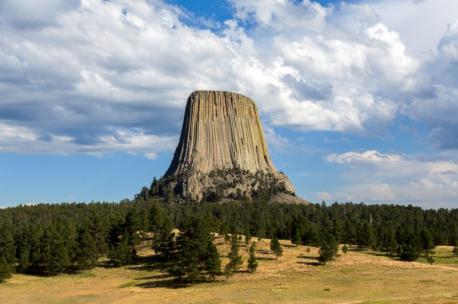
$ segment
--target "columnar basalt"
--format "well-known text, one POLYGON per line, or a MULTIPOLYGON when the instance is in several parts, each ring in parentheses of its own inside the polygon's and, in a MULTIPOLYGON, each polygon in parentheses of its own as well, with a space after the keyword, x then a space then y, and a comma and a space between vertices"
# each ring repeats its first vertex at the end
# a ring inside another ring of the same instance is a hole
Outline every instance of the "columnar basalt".
POLYGON ((188 97, 180 140, 169 168, 163 178, 152 187, 153 194, 159 194, 163 196, 167 193, 184 200, 193 201, 250 198, 263 194, 272 195, 278 193, 286 193, 294 196, 294 188, 286 176, 276 170, 272 162, 268 151, 261 124, 257 107, 253 100, 240 94, 220 91, 195 91, 188 97))

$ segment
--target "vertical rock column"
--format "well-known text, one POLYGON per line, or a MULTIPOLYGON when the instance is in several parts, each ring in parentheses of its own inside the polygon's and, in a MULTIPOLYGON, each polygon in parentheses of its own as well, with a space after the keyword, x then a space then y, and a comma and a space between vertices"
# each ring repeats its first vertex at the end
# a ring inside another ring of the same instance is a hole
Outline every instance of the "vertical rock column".
MULTIPOLYGON (((188 97, 180 140, 171 164, 164 177, 178 181, 181 195, 191 200, 201 200, 208 189, 216 186, 205 177, 212 172, 244 172, 250 175, 267 175, 276 179, 284 185, 285 192, 294 193, 294 189, 287 177, 276 170, 271 160, 267 147, 259 117, 258 111, 255 102, 249 98, 239 94, 221 91, 195 91, 188 97)), ((248 185, 240 185, 248 195, 253 190, 247 189, 248 185)))

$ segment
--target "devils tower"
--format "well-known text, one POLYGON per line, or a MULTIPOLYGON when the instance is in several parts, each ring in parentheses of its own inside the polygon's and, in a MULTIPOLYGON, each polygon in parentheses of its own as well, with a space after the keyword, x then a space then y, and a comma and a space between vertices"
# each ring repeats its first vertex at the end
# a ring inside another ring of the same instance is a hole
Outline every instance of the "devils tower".
POLYGON ((286 175, 277 171, 273 164, 268 151, 257 107, 254 101, 247 97, 236 93, 220 91, 195 91, 188 97, 180 139, 171 163, 163 178, 152 183, 151 191, 154 195, 167 196, 172 195, 176 198, 186 201, 218 201, 224 199, 251 199, 262 195, 271 197, 278 194, 286 194, 294 197, 295 190, 286 175))

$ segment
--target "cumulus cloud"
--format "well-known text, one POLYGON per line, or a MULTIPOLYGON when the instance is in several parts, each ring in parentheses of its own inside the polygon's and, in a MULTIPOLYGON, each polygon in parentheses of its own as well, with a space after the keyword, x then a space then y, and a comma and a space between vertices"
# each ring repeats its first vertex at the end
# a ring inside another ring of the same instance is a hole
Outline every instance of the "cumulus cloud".
POLYGON ((80 0, 68 0, 64 1, 56 0, 42 0, 38 3, 32 0, 2 0, 0 3, 0 9, 3 14, 4 20, 19 28, 31 28, 44 26, 53 24, 56 18, 62 13, 68 10, 75 9, 79 4, 80 0))
POLYGON ((399 162, 402 158, 398 155, 382 154, 377 151, 373 150, 369 150, 361 153, 357 152, 348 152, 341 154, 331 154, 326 157, 327 161, 334 163, 341 164, 377 164, 386 163, 384 164, 390 163, 390 164, 399 162))
POLYGON ((318 193, 317 197, 342 200, 358 200, 369 202, 411 203, 428 207, 450 207, 455 205, 458 194, 458 163, 450 160, 423 160, 412 156, 396 154, 386 154, 373 150, 362 152, 348 152, 340 154, 332 154, 325 157, 328 162, 340 165, 344 168, 342 177, 343 181, 342 188, 334 193, 318 193))
MULTIPOLYGON (((5 0, 1 2, 0 43, 0 121, 39 133, 38 141, 55 136, 72 139, 73 145, 96 146, 115 129, 133 133, 153 134, 161 138, 171 138, 178 134, 186 98, 194 89, 213 89, 234 90, 254 98, 259 105, 266 123, 271 127, 279 126, 303 130, 321 130, 345 132, 366 132, 388 125, 400 114, 430 121, 432 136, 438 139, 450 136, 444 124, 435 121, 427 115, 441 116, 441 108, 436 106, 436 100, 443 98, 443 108, 449 110, 453 103, 453 94, 447 97, 438 87, 447 92, 457 84, 454 69, 449 63, 456 59, 456 37, 453 26, 442 39, 437 54, 427 60, 412 57, 399 32, 387 25, 379 15, 383 8, 371 2, 324 6, 312 1, 251 1, 231 0, 234 10, 233 18, 215 26, 189 24, 189 13, 162 1, 90 0, 54 1, 5 0), (431 64, 438 72, 432 76, 425 72, 431 64)), ((105 145, 106 149, 126 151, 126 145, 105 145)), ((10 150, 21 149, 12 140, 10 150)), ((420 7, 415 3, 407 0, 405 5, 420 7)))
POLYGON ((442 149, 458 149, 458 121, 456 118, 458 111, 458 75, 457 71, 458 63, 458 21, 449 25, 447 30, 439 42, 435 55, 428 60, 424 65, 422 69, 422 73, 428 76, 428 86, 426 90, 417 93, 403 110, 403 114, 416 120, 428 126, 430 130, 429 135, 433 144, 442 149))
POLYGON ((395 29, 399 33, 401 38, 408 47, 409 54, 425 59, 437 50, 436 49, 449 24, 453 23, 458 17, 456 13, 458 9, 458 2, 451 0, 387 0, 381 1, 371 0, 365 2, 370 5, 371 9, 383 22, 387 26, 395 29))
POLYGON ((77 143, 74 137, 64 135, 48 134, 41 134, 37 131, 26 127, 2 123, 0 123, 0 152, 14 152, 44 154, 59 154, 66 155, 78 153, 82 153, 100 156, 115 151, 119 151, 134 154, 139 154, 151 159, 156 158, 157 154, 164 151, 172 151, 177 142, 177 137, 173 136, 169 137, 162 137, 152 134, 147 134, 140 130, 136 130, 115 128, 111 129, 105 134, 97 137, 89 144, 77 143))

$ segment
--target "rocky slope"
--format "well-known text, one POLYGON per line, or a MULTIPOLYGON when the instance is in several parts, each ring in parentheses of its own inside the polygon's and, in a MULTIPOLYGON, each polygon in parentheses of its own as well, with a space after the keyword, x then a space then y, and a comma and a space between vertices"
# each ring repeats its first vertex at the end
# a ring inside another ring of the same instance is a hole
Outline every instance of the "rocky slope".
POLYGON ((294 196, 294 188, 286 176, 276 170, 271 160, 267 147, 259 117, 258 111, 254 101, 240 94, 220 91, 195 91, 188 97, 180 140, 171 164, 163 178, 152 185, 152 192, 162 196, 173 195, 187 201, 218 200, 229 198, 236 199, 250 199, 256 196, 271 196, 278 193, 286 193, 294 196))

